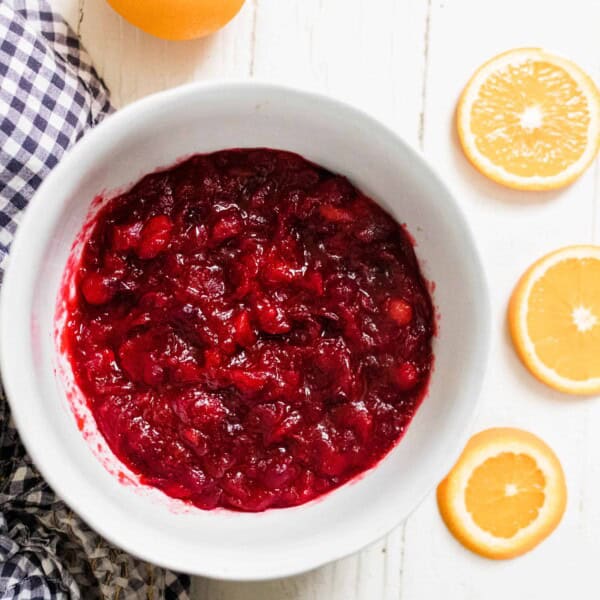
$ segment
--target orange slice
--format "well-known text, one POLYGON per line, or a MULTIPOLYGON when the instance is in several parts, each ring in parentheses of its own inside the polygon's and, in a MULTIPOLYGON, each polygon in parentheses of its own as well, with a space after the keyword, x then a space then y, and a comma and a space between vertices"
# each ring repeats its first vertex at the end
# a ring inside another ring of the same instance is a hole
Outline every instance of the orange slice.
POLYGON ((513 188, 527 190, 550 190, 567 185, 583 173, 597 154, 600 142, 600 93, 591 78, 574 63, 535 47, 510 50, 493 58, 478 69, 465 88, 460 99, 457 112, 457 124, 460 141, 468 158, 479 171, 499 183, 513 188))
POLYGON ((516 286, 509 305, 509 326, 516 349, 523 362, 536 377, 554 389, 573 394, 600 394, 600 246, 582 245, 563 248, 545 256, 530 267, 516 286))
POLYGON ((444 521, 451 532, 464 546, 485 557, 496 559, 512 558, 531 550, 551 533, 560 521, 566 507, 566 487, 562 468, 554 452, 539 438, 523 430, 508 428, 494 428, 479 433, 471 438, 457 462, 437 491, 438 506, 444 521))

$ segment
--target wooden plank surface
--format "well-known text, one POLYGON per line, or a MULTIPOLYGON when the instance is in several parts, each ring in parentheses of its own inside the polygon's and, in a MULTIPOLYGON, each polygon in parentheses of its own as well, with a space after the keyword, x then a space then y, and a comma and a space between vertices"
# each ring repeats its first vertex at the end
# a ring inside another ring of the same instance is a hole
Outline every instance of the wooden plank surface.
POLYGON ((51 0, 80 34, 119 107, 152 92, 190 81, 218 78, 256 78, 316 89, 345 99, 383 119, 423 151, 455 191, 478 237, 492 293, 494 334, 492 353, 475 430, 494 425, 517 425, 541 435, 558 452, 567 473, 569 496, 567 515, 556 533, 535 551, 515 561, 489 562, 466 551, 450 537, 440 520, 431 494, 406 523, 361 553, 299 577, 258 584, 237 584, 195 579, 194 599, 224 600, 420 600, 425 598, 523 600, 599 597, 600 589, 595 572, 600 549, 600 422, 600 401, 567 399, 544 388, 525 372, 515 357, 506 333, 505 306, 513 285, 527 265, 542 254, 566 243, 600 241, 600 171, 597 164, 571 188, 557 193, 527 194, 502 189, 475 173, 462 156, 452 126, 456 98, 469 75, 487 58, 510 47, 540 45, 570 56, 600 80, 600 1, 596 0, 378 0, 248 0, 242 12, 227 28, 207 40, 180 43, 165 42, 147 36, 124 22, 101 0, 51 0))

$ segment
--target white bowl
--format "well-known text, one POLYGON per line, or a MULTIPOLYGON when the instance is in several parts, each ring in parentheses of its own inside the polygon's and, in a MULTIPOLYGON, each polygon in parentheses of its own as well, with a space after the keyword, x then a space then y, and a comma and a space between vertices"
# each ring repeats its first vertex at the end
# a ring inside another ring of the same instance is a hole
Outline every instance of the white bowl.
POLYGON ((353 552, 382 536, 409 515, 428 491, 442 478, 459 450, 476 405, 489 347, 489 304, 485 279, 471 233, 451 193, 419 155, 390 130, 359 110, 327 97, 266 84, 246 83, 194 84, 148 97, 116 113, 88 134, 65 157, 44 182, 28 208, 13 245, 3 287, 0 320, 0 345, 2 376, 16 424, 29 453, 53 489, 97 531, 122 548, 146 560, 181 571, 225 579, 256 580, 296 574, 353 552), (299 507, 248 514, 220 510, 204 511, 178 503, 153 489, 123 483, 112 473, 120 468, 116 458, 98 444, 106 446, 88 417, 84 439, 68 402, 55 339, 55 307, 61 279, 73 241, 82 226, 94 195, 135 182, 140 176, 187 155, 234 147, 268 147, 290 150, 345 176, 408 226, 416 241, 416 251, 426 278, 435 283, 434 302, 440 314, 439 332, 434 341, 435 363, 429 392, 404 438, 374 469, 322 498, 299 507))

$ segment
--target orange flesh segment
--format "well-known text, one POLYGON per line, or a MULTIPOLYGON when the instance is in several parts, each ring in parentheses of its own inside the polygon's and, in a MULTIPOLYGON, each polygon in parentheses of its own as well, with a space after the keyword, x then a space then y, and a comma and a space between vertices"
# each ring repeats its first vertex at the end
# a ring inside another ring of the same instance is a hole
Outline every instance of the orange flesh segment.
POLYGON ((588 100, 572 77, 557 65, 539 61, 528 60, 505 68, 492 74, 482 86, 472 108, 471 127, 478 150, 495 164, 514 174, 525 177, 538 176, 546 177, 559 174, 580 158, 586 148, 590 118, 588 100))
POLYGON ((534 521, 545 501, 544 489, 545 481, 544 475, 530 456, 508 452, 504 452, 496 456, 489 458, 475 469, 469 480, 465 495, 466 507, 479 527, 497 537, 511 538, 519 531, 534 521))
POLYGON ((600 377, 600 260, 571 258, 554 265, 534 283, 530 295, 527 319, 528 334, 539 358, 543 363, 560 375, 573 381, 584 381, 594 378, 600 377))

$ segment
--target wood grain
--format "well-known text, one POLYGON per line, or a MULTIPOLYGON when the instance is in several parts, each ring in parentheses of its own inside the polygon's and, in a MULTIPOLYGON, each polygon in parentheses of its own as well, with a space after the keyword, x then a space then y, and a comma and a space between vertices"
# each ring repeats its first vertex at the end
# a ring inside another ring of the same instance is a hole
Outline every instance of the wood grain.
POLYGON ((124 22, 101 0, 50 0, 80 33, 118 107, 150 93, 190 81, 219 78, 256 78, 309 88, 343 98, 379 117, 422 150, 455 191, 476 234, 489 279, 493 308, 493 347, 479 415, 472 431, 495 425, 521 426, 540 435, 556 450, 566 470, 570 499, 563 523, 551 538, 529 555, 514 561, 492 562, 474 556, 453 540, 440 521, 432 494, 405 524, 363 552, 301 576, 258 584, 227 583, 196 578, 193 598, 211 600, 418 600, 425 598, 519 600, 598 597, 595 558, 600 555, 600 440, 600 399, 568 399, 539 385, 518 363, 506 334, 505 309, 512 287, 527 265, 542 254, 563 244, 600 240, 600 169, 597 164, 570 188, 551 194, 519 193, 498 187, 473 171, 461 154, 453 128, 454 105, 459 92, 473 70, 489 57, 510 47, 540 45, 571 57, 600 80, 599 0, 488 0, 249 0, 237 18, 225 29, 207 40, 171 44, 149 37, 124 22))

